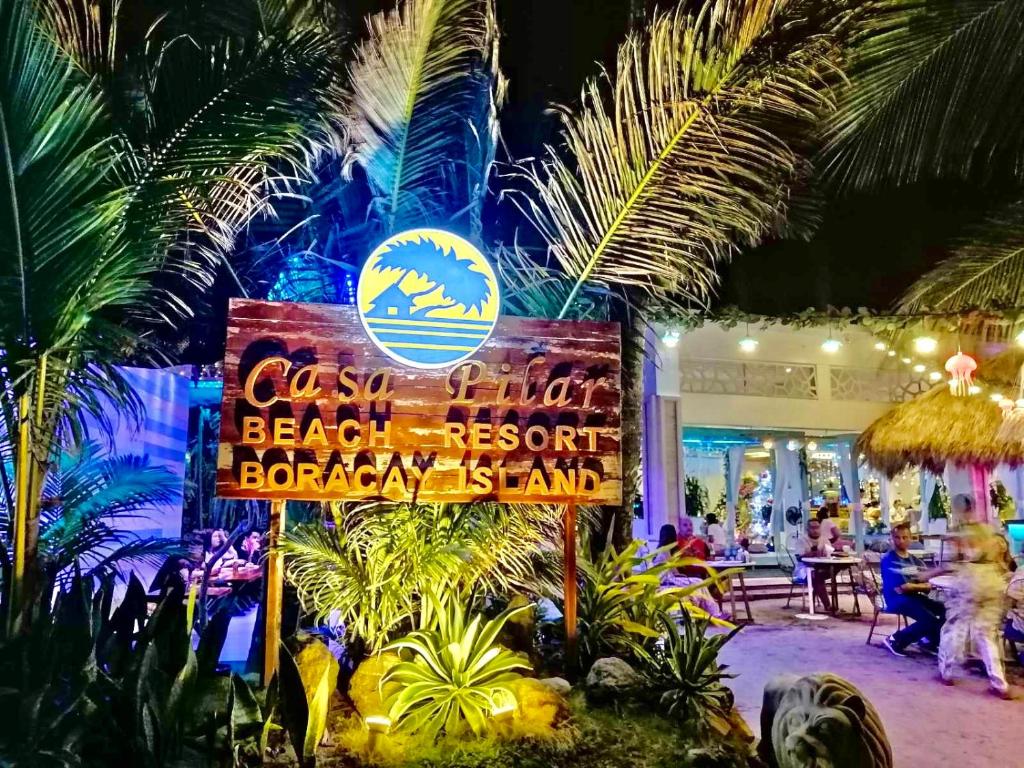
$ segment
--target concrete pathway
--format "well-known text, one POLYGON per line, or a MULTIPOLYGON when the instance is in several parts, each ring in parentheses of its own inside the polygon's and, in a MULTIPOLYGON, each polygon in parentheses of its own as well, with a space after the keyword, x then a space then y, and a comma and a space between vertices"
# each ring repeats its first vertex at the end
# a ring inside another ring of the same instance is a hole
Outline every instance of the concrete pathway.
POLYGON ((870 613, 858 619, 833 619, 812 623, 794 618, 800 604, 795 600, 792 609, 783 609, 784 601, 753 602, 755 625, 744 628, 723 650, 722 659, 738 677, 730 682, 738 707, 752 728, 758 733, 763 686, 770 678, 781 673, 804 674, 827 671, 849 679, 863 691, 882 716, 893 749, 896 768, 1023 768, 1024 764, 1024 675, 1019 665, 1008 664, 1007 669, 1017 700, 1004 702, 986 693, 987 681, 979 672, 964 670, 955 687, 943 687, 936 679, 935 659, 919 653, 907 658, 894 657, 879 643, 895 626, 895 618, 882 615, 871 646, 865 644, 871 620, 870 613))

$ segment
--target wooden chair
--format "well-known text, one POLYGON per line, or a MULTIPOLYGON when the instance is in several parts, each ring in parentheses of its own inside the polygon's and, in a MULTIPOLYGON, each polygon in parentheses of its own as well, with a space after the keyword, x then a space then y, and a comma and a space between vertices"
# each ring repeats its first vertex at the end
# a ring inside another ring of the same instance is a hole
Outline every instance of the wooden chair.
POLYGON ((871 644, 879 617, 883 613, 897 616, 896 632, 907 626, 907 619, 901 614, 892 612, 887 609, 876 572, 870 565, 862 571, 867 573, 863 583, 865 592, 873 608, 873 618, 866 644, 871 644))

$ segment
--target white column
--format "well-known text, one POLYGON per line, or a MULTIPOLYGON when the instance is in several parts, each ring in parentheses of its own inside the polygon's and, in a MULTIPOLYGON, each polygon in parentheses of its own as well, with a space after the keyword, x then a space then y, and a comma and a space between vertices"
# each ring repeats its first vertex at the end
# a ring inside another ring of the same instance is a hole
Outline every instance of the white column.
POLYGON ((651 395, 646 400, 644 410, 644 433, 643 437, 644 455, 643 479, 644 487, 644 520, 634 522, 634 537, 651 540, 656 539, 661 525, 668 523, 678 527, 680 517, 685 513, 685 481, 678 397, 651 395))
POLYGON ((859 554, 864 551, 864 528, 863 511, 860 494, 857 462, 853 460, 853 448, 852 443, 848 442, 838 445, 840 471, 850 504, 854 533, 856 550, 859 554))

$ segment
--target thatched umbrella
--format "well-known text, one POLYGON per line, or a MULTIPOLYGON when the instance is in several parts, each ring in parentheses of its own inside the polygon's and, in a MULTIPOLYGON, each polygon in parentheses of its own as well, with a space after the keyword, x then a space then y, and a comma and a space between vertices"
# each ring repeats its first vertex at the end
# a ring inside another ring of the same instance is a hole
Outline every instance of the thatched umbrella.
POLYGON ((861 434, 856 446, 857 451, 863 454, 868 464, 892 477, 909 465, 919 466, 939 475, 947 463, 962 466, 978 466, 990 470, 1000 464, 1015 466, 1024 464, 1024 443, 999 435, 1004 422, 1001 409, 989 396, 994 391, 1016 399, 1019 373, 1024 357, 1024 352, 1013 350, 998 355, 980 366, 977 379, 983 390, 979 395, 963 397, 953 395, 947 385, 941 384, 907 402, 900 404, 876 420, 861 434))

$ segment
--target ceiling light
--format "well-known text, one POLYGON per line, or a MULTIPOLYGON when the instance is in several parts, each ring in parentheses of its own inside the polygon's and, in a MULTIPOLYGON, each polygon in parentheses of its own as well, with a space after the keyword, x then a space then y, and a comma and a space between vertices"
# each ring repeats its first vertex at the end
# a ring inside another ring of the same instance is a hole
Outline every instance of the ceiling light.
POLYGON ((842 344, 840 340, 832 338, 827 338, 821 345, 821 349, 828 354, 833 354, 839 351, 842 346, 842 344))
POLYGON ((739 341, 739 348, 746 353, 752 353, 756 351, 759 345, 757 340, 747 336, 739 341))
POLYGON ((938 344, 936 339, 926 336, 914 338, 914 348, 917 353, 927 355, 933 354, 937 350, 938 344))
POLYGON ((997 403, 1001 402, 1004 398, 1001 393, 993 393, 989 396, 991 400, 997 403))
POLYGON ((912 362, 911 358, 907 357, 902 357, 900 361, 904 364, 909 364, 912 362))
POLYGON ((806 447, 808 451, 813 452, 818 449, 818 444, 812 440, 807 442, 806 447))
POLYGON ((929 380, 933 382, 938 382, 943 378, 942 373, 938 371, 931 371, 928 376, 929 380))
POLYGON ((923 364, 919 363, 913 366, 913 370, 918 373, 922 373, 925 372, 927 367, 923 364))
POLYGON ((890 357, 894 357, 897 355, 896 354, 895 350, 890 350, 887 352, 887 356, 890 357))
POLYGON ((874 344, 874 349, 878 351, 884 351, 887 349, 887 345, 883 341, 879 341, 874 344))
POLYGON ((675 348, 679 343, 681 336, 680 331, 675 329, 670 329, 665 332, 662 337, 662 341, 665 346, 669 348, 675 348))

